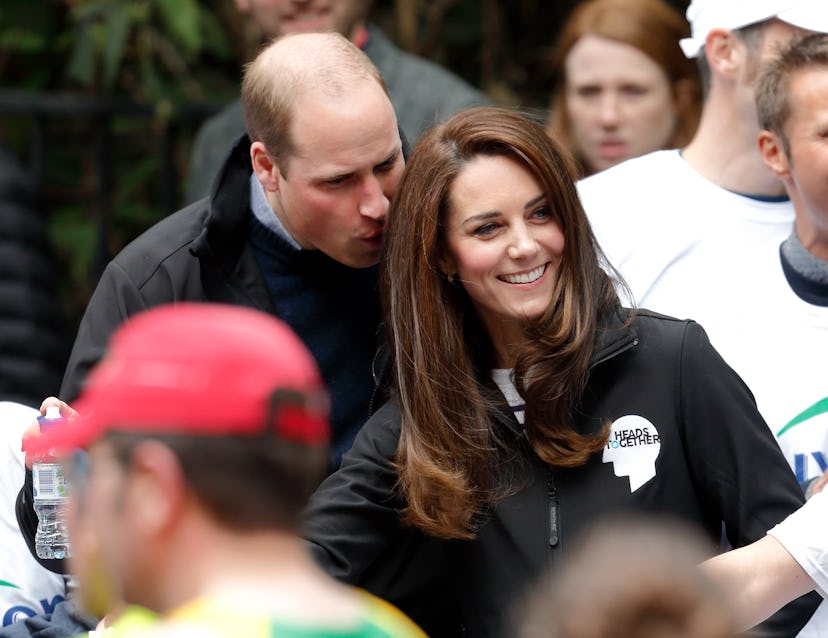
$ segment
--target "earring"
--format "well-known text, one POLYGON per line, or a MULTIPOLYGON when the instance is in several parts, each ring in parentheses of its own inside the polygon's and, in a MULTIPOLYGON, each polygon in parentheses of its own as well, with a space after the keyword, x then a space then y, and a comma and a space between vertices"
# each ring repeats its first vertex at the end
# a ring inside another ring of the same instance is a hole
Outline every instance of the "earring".
POLYGON ((454 285, 458 284, 460 280, 458 274, 456 273, 448 273, 447 277, 449 284, 454 285))

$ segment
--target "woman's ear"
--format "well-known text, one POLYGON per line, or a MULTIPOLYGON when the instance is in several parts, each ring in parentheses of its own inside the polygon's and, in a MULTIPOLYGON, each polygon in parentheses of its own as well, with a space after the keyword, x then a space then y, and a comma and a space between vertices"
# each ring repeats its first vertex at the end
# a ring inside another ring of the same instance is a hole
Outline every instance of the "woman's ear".
POLYGON ((438 258, 437 261, 438 270, 443 274, 449 276, 456 274, 457 270, 456 266, 453 259, 449 256, 441 253, 438 258))

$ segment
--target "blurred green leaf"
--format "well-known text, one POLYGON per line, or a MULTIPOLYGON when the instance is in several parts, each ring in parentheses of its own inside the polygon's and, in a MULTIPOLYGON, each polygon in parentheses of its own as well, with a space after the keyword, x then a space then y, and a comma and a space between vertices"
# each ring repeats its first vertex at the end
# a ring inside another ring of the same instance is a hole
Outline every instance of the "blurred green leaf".
POLYGON ((75 39, 67 71, 69 77, 84 85, 89 85, 93 82, 95 70, 95 51, 94 42, 88 29, 83 29, 75 39))
POLYGON ((228 59, 232 56, 233 52, 226 29, 219 21, 216 15, 210 11, 202 11, 201 16, 201 24, 203 35, 203 42, 204 48, 217 57, 221 59, 228 59))
POLYGON ((36 53, 41 51, 45 48, 46 40, 42 34, 23 28, 11 27, 0 33, 0 48, 8 50, 14 50, 23 53, 36 53))
POLYGON ((110 5, 107 9, 105 16, 106 35, 104 57, 104 85, 110 89, 115 83, 116 77, 121 65, 130 31, 130 14, 126 5, 119 3, 110 5))
POLYGON ((163 22, 175 40, 184 47, 189 55, 197 54, 201 48, 200 9, 197 0, 155 0, 155 5, 163 22))
POLYGON ((84 281, 88 275, 86 270, 93 260, 97 238, 97 225, 95 221, 85 217, 83 207, 67 205, 59 208, 52 213, 50 219, 50 238, 59 253, 68 256, 72 274, 72 280, 76 282, 84 281))

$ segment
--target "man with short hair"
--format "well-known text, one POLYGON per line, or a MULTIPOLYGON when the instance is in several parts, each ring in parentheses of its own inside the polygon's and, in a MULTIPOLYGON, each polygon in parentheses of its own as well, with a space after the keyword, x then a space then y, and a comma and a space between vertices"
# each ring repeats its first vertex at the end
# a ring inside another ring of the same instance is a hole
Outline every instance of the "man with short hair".
MULTIPOLYGON (((765 165, 756 144, 759 129, 753 92, 762 66, 778 56, 781 48, 813 31, 828 32, 828 5, 822 0, 692 0, 687 11, 693 35, 680 43, 688 57, 700 56, 707 87, 700 124, 694 137, 685 149, 660 151, 628 161, 580 182, 579 189, 586 212, 609 261, 620 271, 637 305, 678 317, 695 319, 704 326, 716 348, 753 391, 760 411, 776 435, 809 406, 785 390, 807 366, 792 364, 791 358, 805 362, 812 349, 796 350, 788 327, 772 321, 774 301, 765 295, 763 272, 777 261, 778 246, 790 233, 795 213, 780 181, 765 165), (773 387, 762 381, 776 375, 777 382, 773 387)), ((818 461, 809 450, 784 450, 792 467, 803 466, 802 480, 822 473, 818 461)), ((828 607, 822 605, 802 635, 817 635, 828 631, 828 607)))
POLYGON ((365 593, 339 584, 320 570, 297 531, 302 509, 328 468, 330 434, 327 422, 328 403, 316 364, 302 343, 283 322, 254 310, 216 304, 185 303, 154 308, 123 325, 115 334, 107 355, 92 373, 76 405, 79 414, 61 406, 75 418, 23 443, 31 455, 53 450, 67 458, 72 489, 67 516, 73 547, 72 566, 80 581, 80 599, 89 612, 102 616, 122 601, 139 607, 117 615, 113 635, 249 636, 375 638, 421 638, 425 635, 393 607, 365 593))
POLYGON ((267 47, 247 69, 243 82, 244 106, 252 137, 240 140, 222 167, 213 196, 189 206, 156 224, 126 247, 106 268, 83 317, 61 388, 61 398, 71 402, 79 392, 89 369, 99 360, 112 333, 126 318, 153 306, 172 301, 214 301, 257 308, 282 318, 299 334, 317 360, 333 401, 332 428, 335 455, 343 453, 366 418, 374 387, 372 366, 378 340, 380 313, 377 289, 377 265, 387 207, 402 173, 404 161, 395 113, 376 68, 358 48, 336 33, 287 35, 267 47))
POLYGON ((784 185, 794 209, 795 221, 793 232, 777 247, 777 254, 769 256, 761 280, 762 293, 767 300, 767 315, 786 332, 773 366, 761 366, 756 375, 764 373, 765 377, 756 380, 757 390, 775 399, 779 404, 798 407, 797 414, 782 414, 789 419, 777 434, 780 445, 789 457, 793 457, 798 478, 806 484, 806 493, 823 488, 828 476, 825 458, 828 453, 828 382, 825 378, 823 362, 828 358, 828 140, 828 35, 821 34, 808 37, 786 51, 759 78, 756 96, 760 124, 759 147, 765 163, 784 185))
MULTIPOLYGON (((371 0, 235 0, 237 11, 249 17, 265 40, 293 33, 322 32, 339 32, 365 52, 383 76, 402 131, 412 145, 426 128, 461 109, 489 103, 489 98, 452 73, 432 62, 400 50, 383 33, 377 26, 367 21, 372 4, 371 0)), ((189 176, 186 189, 186 201, 192 201, 208 195, 212 181, 233 141, 246 131, 241 102, 236 101, 205 122, 197 134, 191 155, 189 176)))

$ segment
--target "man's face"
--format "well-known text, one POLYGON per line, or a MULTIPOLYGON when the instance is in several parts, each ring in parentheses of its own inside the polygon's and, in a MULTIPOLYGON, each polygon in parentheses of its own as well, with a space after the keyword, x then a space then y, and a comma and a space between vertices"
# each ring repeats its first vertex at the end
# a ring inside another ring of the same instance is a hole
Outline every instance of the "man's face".
POLYGON ((129 549, 128 527, 123 524, 121 498, 125 477, 122 469, 104 443, 95 443, 88 454, 80 452, 65 460, 72 487, 72 493, 65 513, 72 549, 70 568, 80 581, 80 597, 83 608, 94 615, 101 617, 112 610, 122 598, 121 554, 129 549))
POLYGON ((789 98, 790 114, 784 128, 789 144, 789 176, 785 181, 797 211, 797 233, 804 246, 821 258, 828 260, 828 67, 814 67, 795 72, 790 79, 789 98))
POLYGON ((281 222, 299 244, 308 249, 318 249, 342 264, 355 268, 364 268, 378 263, 384 225, 389 205, 403 171, 403 158, 395 114, 388 98, 376 80, 356 80, 340 98, 312 90, 297 98, 291 129, 294 153, 284 160, 277 177, 277 191, 269 193, 269 200, 281 222))
POLYGON ((236 0, 237 10, 250 16, 265 36, 271 38, 291 33, 332 31, 340 33, 349 39, 353 38, 356 27, 364 22, 368 9, 368 0, 236 0))

